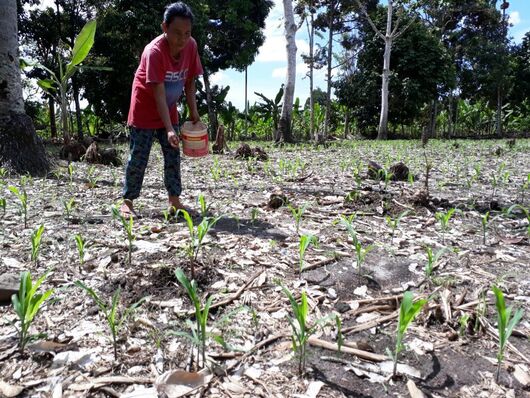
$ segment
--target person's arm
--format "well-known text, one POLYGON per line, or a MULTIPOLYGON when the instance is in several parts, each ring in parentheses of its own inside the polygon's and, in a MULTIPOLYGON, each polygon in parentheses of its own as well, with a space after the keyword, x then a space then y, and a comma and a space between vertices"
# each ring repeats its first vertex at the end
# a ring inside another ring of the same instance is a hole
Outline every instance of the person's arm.
POLYGON ((168 141, 173 148, 179 148, 179 139, 172 125, 168 106, 166 100, 165 87, 163 82, 161 83, 153 83, 152 86, 155 100, 157 108, 159 115, 163 122, 168 136, 168 141))
POLYGON ((199 122, 200 118, 197 108, 196 95, 196 90, 195 77, 186 81, 185 86, 186 101, 190 112, 190 118, 193 123, 199 122))

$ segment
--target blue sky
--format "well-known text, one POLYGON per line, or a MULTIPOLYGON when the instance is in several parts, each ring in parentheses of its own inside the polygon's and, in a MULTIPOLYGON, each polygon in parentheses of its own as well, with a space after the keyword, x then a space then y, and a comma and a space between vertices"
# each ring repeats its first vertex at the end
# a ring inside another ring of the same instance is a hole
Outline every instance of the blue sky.
MULTIPOLYGON (((265 34, 266 40, 254 62, 248 69, 248 98, 251 105, 260 99, 253 92, 262 93, 270 98, 275 96, 281 85, 285 82, 287 61, 286 57, 285 42, 283 34, 283 8, 281 0, 275 0, 275 5, 266 22, 265 34)), ((525 33, 530 31, 530 0, 509 0, 510 6, 507 11, 511 22, 510 34, 516 42, 520 42, 525 33)), ((227 101, 231 101, 239 110, 244 110, 244 74, 233 70, 224 70, 212 76, 212 82, 223 86, 230 85, 230 90, 227 96, 227 101)), ((307 36, 307 30, 304 25, 296 34, 297 49, 297 77, 295 89, 295 97, 299 97, 303 104, 309 93, 309 79, 304 77, 308 68, 303 64, 300 53, 308 53, 309 48, 307 36)), ((325 70, 315 71, 315 87, 319 87, 325 91, 326 87, 325 78, 325 70)))

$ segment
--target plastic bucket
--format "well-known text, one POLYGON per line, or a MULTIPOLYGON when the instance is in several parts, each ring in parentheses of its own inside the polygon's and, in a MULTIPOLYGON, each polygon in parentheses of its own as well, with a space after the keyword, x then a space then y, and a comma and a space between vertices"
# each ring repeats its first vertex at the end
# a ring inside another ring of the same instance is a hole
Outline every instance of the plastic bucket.
POLYGON ((202 157, 208 155, 209 152, 207 126, 201 122, 194 123, 187 121, 181 126, 181 138, 183 146, 183 154, 190 157, 202 157))

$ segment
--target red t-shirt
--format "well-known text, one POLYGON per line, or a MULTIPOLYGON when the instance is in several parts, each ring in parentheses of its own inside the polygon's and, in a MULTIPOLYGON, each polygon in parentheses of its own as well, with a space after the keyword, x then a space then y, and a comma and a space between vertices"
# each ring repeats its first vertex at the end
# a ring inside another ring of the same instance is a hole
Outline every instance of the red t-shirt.
POLYGON ((142 54, 139 66, 135 74, 132 89, 131 102, 128 117, 128 125, 139 128, 150 129, 164 128, 164 124, 157 109, 152 83, 159 83, 164 82, 166 97, 172 124, 176 125, 178 121, 178 114, 176 104, 183 92, 185 82, 203 73, 202 66, 198 54, 197 45, 194 39, 190 38, 187 44, 181 51, 178 62, 171 56, 168 42, 162 34, 149 43, 145 48, 142 54))

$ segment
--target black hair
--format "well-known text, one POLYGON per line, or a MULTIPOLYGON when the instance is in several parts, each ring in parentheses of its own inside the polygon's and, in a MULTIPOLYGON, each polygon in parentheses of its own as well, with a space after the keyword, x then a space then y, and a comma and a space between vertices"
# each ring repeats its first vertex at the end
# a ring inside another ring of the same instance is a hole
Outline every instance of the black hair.
POLYGON ((193 23, 194 17, 193 13, 191 9, 188 5, 183 2, 179 1, 171 4, 166 7, 163 18, 163 22, 167 25, 170 25, 173 20, 178 17, 188 19, 193 23))

